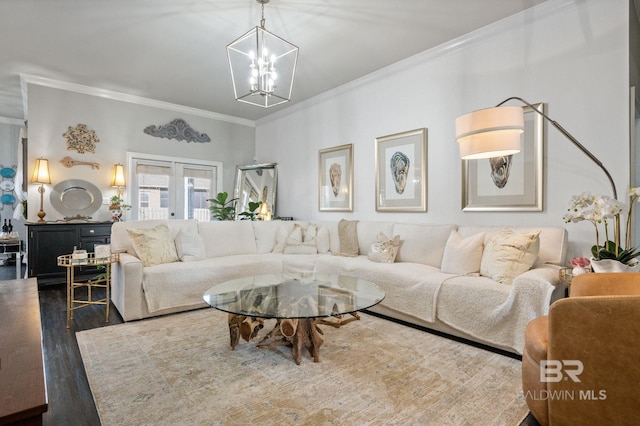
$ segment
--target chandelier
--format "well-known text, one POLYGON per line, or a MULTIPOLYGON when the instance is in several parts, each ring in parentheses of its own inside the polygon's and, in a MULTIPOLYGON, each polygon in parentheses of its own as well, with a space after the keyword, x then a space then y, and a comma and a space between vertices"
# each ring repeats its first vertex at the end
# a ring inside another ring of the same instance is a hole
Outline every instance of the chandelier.
POLYGON ((265 29, 264 6, 270 0, 255 0, 263 6, 260 25, 253 28, 227 46, 227 52, 234 90, 235 100, 267 108, 289 101, 291 96, 298 53, 299 48, 265 29))

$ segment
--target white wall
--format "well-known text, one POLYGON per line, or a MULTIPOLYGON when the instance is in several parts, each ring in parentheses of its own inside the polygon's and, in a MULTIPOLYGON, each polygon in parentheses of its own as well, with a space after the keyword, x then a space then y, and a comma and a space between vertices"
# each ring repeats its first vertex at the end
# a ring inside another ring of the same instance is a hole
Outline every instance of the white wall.
MULTIPOLYGON (((112 168, 115 163, 126 164, 126 152, 130 151, 183 158, 219 161, 223 163, 223 190, 233 193, 236 164, 252 164, 255 151, 255 129, 251 126, 238 124, 152 107, 33 84, 28 84, 28 122, 29 126, 28 159, 29 173, 33 170, 36 158, 41 157, 49 159, 52 185, 45 185, 44 208, 47 221, 60 220, 63 216, 52 207, 49 201, 51 190, 57 183, 69 179, 82 179, 93 183, 108 198, 115 194, 115 189, 109 187, 112 168), (164 125, 177 118, 183 118, 193 129, 210 135, 211 143, 197 143, 154 137, 144 133, 143 129, 150 125, 164 125), (89 130, 94 130, 100 140, 94 153, 81 154, 74 150, 67 150, 67 139, 63 137, 69 126, 75 127, 79 124, 86 124, 89 130), (68 155, 76 160, 101 163, 98 171, 88 166, 64 167, 59 160, 68 155)), ((36 221, 40 203, 37 185, 30 184, 29 189, 29 221, 36 221)), ((111 217, 105 205, 93 216, 93 220, 107 220, 111 217)))
MULTIPOLYGON (((358 219, 362 220, 501 225, 565 226, 562 219, 570 196, 588 190, 598 194, 611 194, 611 189, 602 171, 551 126, 546 127, 545 159, 544 212, 530 213, 462 212, 461 207, 461 165, 454 136, 454 120, 458 116, 476 109, 493 106, 511 96, 519 96, 533 103, 545 102, 549 115, 558 121, 599 158, 612 173, 621 199, 625 199, 629 179, 628 66, 628 2, 623 0, 552 1, 389 67, 258 121, 256 132, 256 156, 258 161, 279 161, 278 214, 302 219, 321 220, 358 219), (421 127, 428 127, 428 213, 376 213, 375 208, 374 138, 421 127), (318 150, 348 143, 354 144, 354 213, 318 212, 318 150)), ((595 239, 592 224, 566 224, 573 248, 568 255, 586 255, 595 239)))

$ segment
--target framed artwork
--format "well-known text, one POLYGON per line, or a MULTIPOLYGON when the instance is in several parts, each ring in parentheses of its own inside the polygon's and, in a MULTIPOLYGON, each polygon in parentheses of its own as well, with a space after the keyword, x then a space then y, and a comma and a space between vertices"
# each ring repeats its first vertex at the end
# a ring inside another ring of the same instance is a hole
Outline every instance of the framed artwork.
POLYGON ((382 137, 376 138, 376 211, 399 212, 423 212, 427 210, 427 128, 418 129, 382 137))
POLYGON ((348 144, 319 151, 319 186, 318 190, 319 196, 319 211, 338 211, 349 212, 353 211, 353 144, 348 144))
MULTIPOLYGON (((462 211, 543 211, 543 177, 544 123, 543 117, 535 112, 530 107, 524 106, 524 121, 525 127, 521 142, 521 151, 516 154, 488 159, 468 160, 462 160, 462 211)), ((544 103, 533 104, 537 110, 544 113, 544 103)))

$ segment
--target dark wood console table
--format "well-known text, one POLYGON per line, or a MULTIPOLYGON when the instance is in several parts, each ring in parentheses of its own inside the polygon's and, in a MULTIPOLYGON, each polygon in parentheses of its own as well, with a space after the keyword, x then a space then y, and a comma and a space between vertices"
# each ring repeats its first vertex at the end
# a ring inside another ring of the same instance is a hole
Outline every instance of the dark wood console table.
POLYGON ((33 279, 24 279, 0 281, 0 352, 0 425, 42 425, 42 415, 48 408, 44 368, 40 312, 37 280, 33 279))
MULTIPOLYGON (((40 287, 51 284, 61 284, 66 282, 66 272, 64 268, 58 266, 56 257, 73 252, 74 248, 83 249, 92 253, 96 244, 109 244, 112 222, 92 222, 72 223, 56 222, 54 223, 27 223, 27 239, 28 277, 36 277, 40 287)), ((94 265, 85 268, 81 268, 78 275, 89 274, 95 274, 97 270, 94 265)))

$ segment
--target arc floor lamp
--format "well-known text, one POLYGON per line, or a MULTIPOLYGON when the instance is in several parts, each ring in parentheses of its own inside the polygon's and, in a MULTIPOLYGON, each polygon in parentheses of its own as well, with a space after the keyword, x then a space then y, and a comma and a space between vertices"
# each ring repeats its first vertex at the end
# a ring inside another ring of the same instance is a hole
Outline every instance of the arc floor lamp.
MULTIPOLYGON (((527 106, 547 120, 562 134, 597 165, 606 175, 610 183, 614 198, 617 199, 617 190, 614 182, 609 172, 599 159, 557 122, 537 109, 530 103, 519 97, 510 97, 492 108, 481 109, 458 117, 455 122, 456 132, 456 140, 459 145, 461 159, 476 159, 510 155, 520 151, 521 135, 524 131, 524 123, 523 108, 519 106, 502 106, 507 102, 516 100, 527 106)), ((616 237, 619 236, 619 221, 616 217, 616 237)), ((618 240, 615 245, 620 245, 618 240)))
POLYGON ((472 159, 487 158, 512 154, 520 152, 520 136, 524 130, 523 108, 516 106, 502 106, 512 100, 518 100, 546 119, 600 168, 606 175, 612 187, 613 195, 617 200, 617 191, 613 180, 609 172, 598 158, 592 153, 556 121, 538 110, 530 103, 519 97, 511 97, 499 103, 496 107, 478 110, 461 116, 456 119, 456 140, 459 145, 461 159, 472 159))

